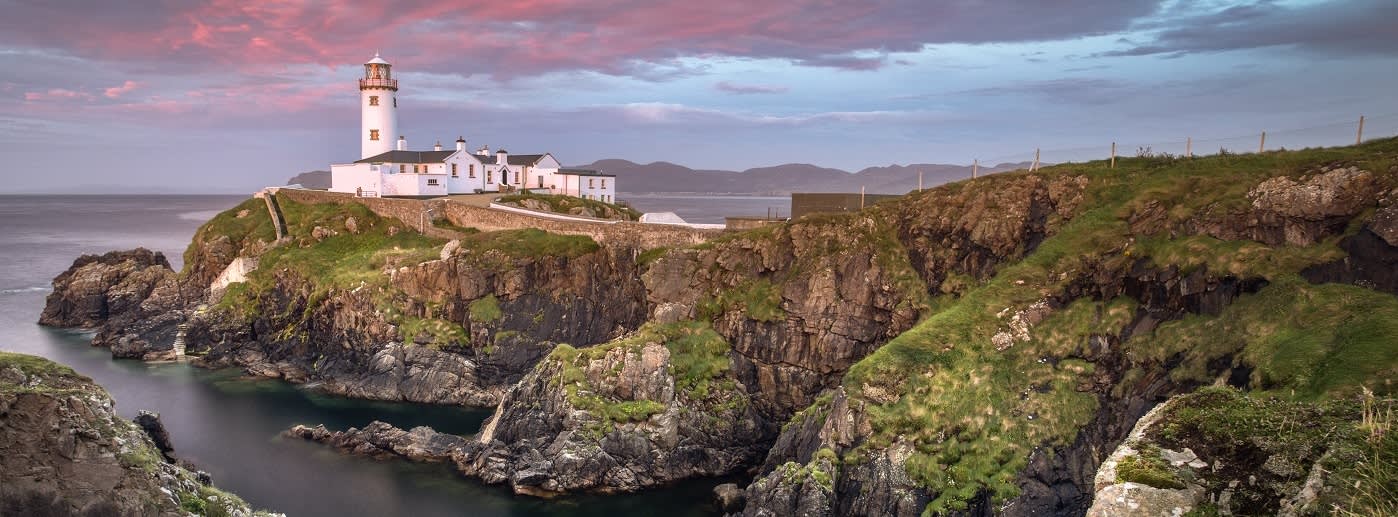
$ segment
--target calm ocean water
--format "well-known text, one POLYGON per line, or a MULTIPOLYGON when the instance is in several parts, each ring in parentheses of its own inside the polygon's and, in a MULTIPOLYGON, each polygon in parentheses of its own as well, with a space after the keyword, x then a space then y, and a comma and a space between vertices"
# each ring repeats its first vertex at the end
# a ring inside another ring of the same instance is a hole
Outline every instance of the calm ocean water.
MULTIPOLYGON (((482 409, 362 401, 322 395, 278 381, 245 379, 236 370, 206 371, 179 364, 148 365, 138 361, 112 360, 106 350, 89 347, 87 335, 39 327, 36 323, 52 278, 67 268, 78 255, 142 246, 165 253, 176 270, 193 231, 205 220, 244 199, 236 196, 0 196, 0 350, 40 355, 71 366, 105 386, 116 401, 118 413, 129 418, 142 408, 160 413, 171 433, 177 454, 211 473, 218 486, 234 491, 256 506, 299 516, 384 515, 553 515, 598 516, 663 514, 672 517, 716 514, 709 493, 716 480, 698 480, 638 495, 573 497, 547 501, 513 495, 504 490, 464 479, 445 466, 348 457, 316 444, 279 438, 279 432, 294 424, 323 424, 335 429, 364 425, 377 418, 404 428, 426 424, 446 433, 473 434, 490 412, 482 409)), ((643 211, 673 211, 692 222, 720 222, 728 215, 765 215, 770 206, 790 210, 786 198, 631 195, 624 198, 643 211)))

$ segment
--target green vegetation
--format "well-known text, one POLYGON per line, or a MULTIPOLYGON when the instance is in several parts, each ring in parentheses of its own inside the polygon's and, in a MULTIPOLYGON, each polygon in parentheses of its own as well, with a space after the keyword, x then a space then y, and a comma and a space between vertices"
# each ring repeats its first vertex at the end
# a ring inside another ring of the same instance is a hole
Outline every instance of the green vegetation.
POLYGON ((538 194, 529 192, 521 192, 499 198, 498 203, 525 207, 538 206, 547 207, 548 211, 564 214, 576 214, 585 210, 593 217, 631 221, 639 220, 641 213, 627 206, 563 195, 538 194))
POLYGON ((1215 458, 1223 470, 1203 469, 1204 482, 1220 488, 1230 480, 1255 478, 1259 481, 1237 487, 1234 505, 1241 501, 1259 515, 1276 511, 1275 501, 1298 491, 1316 462, 1330 475, 1325 484, 1335 489, 1322 491, 1321 506, 1343 515, 1392 515, 1398 491, 1398 475, 1392 468, 1398 458, 1398 436, 1390 431, 1395 400, 1356 396, 1318 402, 1297 402, 1256 394, 1250 395, 1231 388, 1206 388, 1173 402, 1161 425, 1148 434, 1167 448, 1191 447, 1203 457, 1215 458))
POLYGON ((1117 465, 1117 482, 1134 482, 1157 488, 1168 489, 1182 489, 1187 485, 1178 477, 1167 462, 1161 458, 1159 448, 1147 445, 1138 446, 1137 454, 1123 458, 1117 465))
POLYGON ((131 468, 138 468, 148 473, 154 473, 158 464, 162 461, 158 452, 143 442, 138 441, 131 444, 131 449, 120 454, 119 459, 122 465, 131 468))
MULTIPOLYGON (((1081 209, 1020 262, 1002 267, 994 277, 977 285, 958 282, 959 300, 937 303, 939 310, 852 367, 843 382, 848 392, 867 401, 874 433, 864 448, 883 448, 899 439, 913 443, 915 451, 905 463, 910 476, 937 496, 926 509, 933 514, 960 509, 982 492, 1001 502, 1019 493, 1014 482, 1034 447, 1067 445, 1098 409, 1095 396, 1078 388, 1092 382, 1093 364, 1084 360, 1091 335, 1118 335, 1135 316, 1135 302, 1124 298, 1106 302, 1078 299, 1031 328, 1027 340, 1010 339, 1000 351, 990 337, 1007 330, 1014 314, 1065 289, 1085 271, 1125 271, 1141 256, 1158 265, 1207 266, 1212 271, 1273 281, 1264 291, 1242 298, 1217 316, 1200 315, 1165 324, 1153 334, 1135 335, 1121 345, 1141 367, 1158 368, 1181 352, 1185 361, 1171 374, 1178 381, 1206 382, 1208 360, 1241 350, 1241 361, 1254 367, 1253 384, 1273 394, 1312 399, 1351 392, 1363 384, 1380 390, 1379 381, 1394 376, 1398 362, 1398 304, 1393 297, 1353 286, 1308 284, 1294 276, 1301 267, 1339 257, 1335 238, 1307 247, 1269 246, 1253 242, 1230 242, 1204 237, 1133 234, 1127 219, 1153 206, 1166 206, 1167 228, 1249 207, 1246 192, 1261 180, 1279 175, 1298 176, 1322 164, 1342 162, 1372 171, 1388 171, 1398 157, 1398 138, 1347 148, 1181 159, 1166 157, 1119 159, 1116 170, 1101 162, 1052 166, 1035 173, 1043 177, 1080 176, 1088 180, 1081 209)), ((1025 174, 1011 172, 910 195, 908 200, 976 189, 992 190, 1025 174)), ((1390 175, 1379 178, 1384 189, 1398 180, 1390 175)))
POLYGON ((445 218, 440 218, 432 221, 434 227, 440 228, 453 231, 463 235, 468 235, 480 233, 480 230, 476 228, 459 226, 453 223, 449 220, 445 218))
POLYGON ((18 384, 0 382, 0 393, 39 393, 57 396, 95 392, 102 392, 101 388, 92 383, 91 379, 76 372, 69 367, 38 356, 0 351, 0 370, 17 369, 27 377, 25 382, 18 384))
POLYGON ((399 327, 399 332, 405 343, 417 343, 421 337, 426 336, 425 342, 430 348, 439 349, 448 346, 460 346, 470 342, 469 336, 461 325, 446 320, 435 318, 417 318, 400 315, 396 320, 399 327))
MULTIPOLYGON (((554 382, 566 389, 569 403, 598 417, 599 423, 588 430, 598 437, 610 431, 615 423, 643 421, 666 410, 665 402, 645 399, 623 400, 613 394, 610 382, 596 382, 585 373, 589 363, 602 359, 612 353, 639 354, 648 343, 663 344, 670 353, 669 372, 675 379, 677 392, 695 401, 707 400, 719 389, 732 394, 736 389, 736 383, 727 375, 731 365, 728 357, 729 345, 708 324, 700 322, 682 322, 665 325, 648 324, 629 336, 604 344, 582 349, 563 344, 558 345, 546 360, 561 365, 554 382)), ((619 369, 608 374, 619 374, 619 369)), ((719 406, 720 411, 729 407, 719 406)))
POLYGON ((748 318, 763 322, 775 322, 785 318, 785 313, 781 307, 782 298, 777 286, 765 277, 745 284, 736 288, 721 292, 717 296, 701 301, 698 311, 701 318, 711 320, 728 311, 739 311, 748 318))
POLYGON ((483 324, 496 322, 503 317, 503 313, 499 305, 498 299, 492 294, 473 301, 468 305, 469 317, 473 323, 479 323, 483 324))
POLYGON ((1398 341, 1398 297, 1342 283, 1313 285, 1293 275, 1279 278, 1256 294, 1244 296, 1226 308, 1220 316, 1194 315, 1160 326, 1153 337, 1126 342, 1128 354, 1137 362, 1149 361, 1160 363, 1173 356, 1183 359, 1179 367, 1170 374, 1177 381, 1211 382, 1206 368, 1210 361, 1241 352, 1244 363, 1254 367, 1250 386, 1279 396, 1310 400, 1357 393, 1362 385, 1385 395, 1396 389, 1384 380, 1398 376, 1398 357, 1394 348, 1398 341))
POLYGON ((664 256, 669 252, 671 248, 662 246, 646 250, 638 255, 637 264, 643 267, 648 266, 660 258, 664 256))
POLYGON ((227 237, 235 250, 242 248, 246 245, 259 240, 270 243, 276 239, 276 231, 273 225, 264 200, 256 198, 249 198, 236 206, 218 214, 200 227, 184 253, 184 264, 190 264, 196 261, 199 248, 212 239, 227 237), (243 217, 238 216, 245 213, 243 217))
POLYGON ((471 235, 461 240, 461 249, 468 252, 479 254, 489 251, 497 251, 511 258, 535 258, 549 256, 571 258, 576 258, 599 250, 600 246, 588 236, 555 234, 532 228, 528 229, 493 231, 471 235))

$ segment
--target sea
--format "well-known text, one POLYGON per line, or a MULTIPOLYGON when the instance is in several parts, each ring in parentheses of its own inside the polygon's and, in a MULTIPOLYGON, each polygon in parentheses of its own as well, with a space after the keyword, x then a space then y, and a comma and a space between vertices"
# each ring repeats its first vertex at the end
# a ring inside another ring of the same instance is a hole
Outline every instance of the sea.
MULTIPOLYGON (((281 437, 279 433, 297 423, 343 429, 381 420, 402 428, 426 425, 441 431, 465 435, 475 433, 490 414, 490 409, 367 401, 326 395, 281 381, 249 378, 237 369, 205 370, 178 363, 156 364, 112 359, 107 350, 89 346, 90 333, 42 327, 36 324, 53 279, 81 255, 141 247, 163 252, 176 269, 182 267, 182 254, 198 226, 221 211, 237 204, 247 196, 0 196, 0 350, 39 355, 70 366, 101 384, 112 394, 119 415, 132 419, 140 409, 158 412, 171 435, 176 455, 212 475, 215 485, 234 492, 256 507, 299 516, 611 516, 626 515, 706 516, 718 514, 710 490, 725 479, 698 479, 638 494, 606 496, 574 496, 546 499, 512 495, 506 488, 484 485, 458 475, 449 466, 347 456, 318 444, 281 437)), ((694 223, 721 223, 725 216, 756 216, 789 210, 789 198, 773 197, 636 194, 618 197, 644 212, 671 211, 694 223)))

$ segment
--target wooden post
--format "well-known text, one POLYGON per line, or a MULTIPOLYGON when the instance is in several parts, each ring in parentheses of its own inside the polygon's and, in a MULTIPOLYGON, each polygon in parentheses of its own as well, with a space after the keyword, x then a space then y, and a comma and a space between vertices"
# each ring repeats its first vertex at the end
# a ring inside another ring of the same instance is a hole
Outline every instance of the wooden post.
POLYGON ((1186 148, 1186 154, 1185 152, 1187 158, 1192 158, 1192 137, 1187 137, 1186 148))
POLYGON ((1111 148, 1111 157, 1110 168, 1115 168, 1116 154, 1116 143, 1112 141, 1111 148))
POLYGON ((920 193, 923 189, 923 171, 919 170, 919 177, 918 190, 920 193))
POLYGON ((1365 118, 1362 114, 1359 119, 1358 129, 1357 134, 1356 141, 1356 145, 1362 144, 1362 138, 1365 118))
POLYGON ((973 179, 977 178, 978 176, 978 159, 975 159, 973 163, 973 179))
POLYGON ((1040 153, 1040 149, 1036 147, 1035 157, 1031 171, 1036 171, 1039 169, 1040 159, 1039 161, 1040 153))
POLYGON ((1259 146, 1259 154, 1264 152, 1265 148, 1266 132, 1262 131, 1259 146))
POLYGON ((865 206, 865 186, 861 185, 861 200, 860 209, 862 210, 865 206))

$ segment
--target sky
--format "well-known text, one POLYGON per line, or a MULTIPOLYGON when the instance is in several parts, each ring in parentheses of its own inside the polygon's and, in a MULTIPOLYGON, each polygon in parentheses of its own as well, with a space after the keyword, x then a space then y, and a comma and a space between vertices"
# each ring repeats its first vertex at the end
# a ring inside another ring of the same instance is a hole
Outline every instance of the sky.
POLYGON ((1114 141, 1128 154, 1149 145, 1178 152, 1186 136, 1203 148, 1255 146, 1259 131, 1270 131, 1273 145, 1331 145, 1353 140, 1359 115, 1367 116, 1366 136, 1398 135, 1398 0, 773 0, 543 0, 354 2, 347 0, 0 1, 0 154, 6 166, 0 192, 136 192, 242 193, 283 182, 293 174, 359 159, 358 76, 376 51, 392 63, 400 85, 399 127, 414 150, 464 137, 472 149, 484 145, 517 153, 550 153, 569 166, 615 157, 637 162, 666 161, 701 169, 742 169, 786 163, 808 163, 854 171, 889 164, 999 162, 1030 160, 1038 147, 1048 162, 1104 157, 1114 141))

